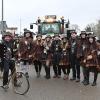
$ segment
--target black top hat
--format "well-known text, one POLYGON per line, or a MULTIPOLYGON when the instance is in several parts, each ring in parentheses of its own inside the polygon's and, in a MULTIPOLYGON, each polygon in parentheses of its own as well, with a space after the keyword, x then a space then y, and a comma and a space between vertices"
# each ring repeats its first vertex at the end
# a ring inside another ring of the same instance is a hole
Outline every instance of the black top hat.
POLYGON ((93 38, 97 37, 93 34, 91 34, 87 36, 89 37, 87 38, 93 38))
POLYGON ((59 34, 55 34, 54 37, 60 37, 59 34))
POLYGON ((39 34, 35 37, 38 38, 36 37, 41 37, 42 39, 42 36, 43 35, 39 34))
POLYGON ((8 36, 12 37, 12 33, 8 32, 6 32, 1 36, 4 37, 8 36))
POLYGON ((86 36, 86 31, 81 31, 81 34, 79 35, 85 34, 86 36))
POLYGON ((24 29, 24 37, 26 37, 26 34, 29 33, 31 38, 33 38, 33 32, 29 31, 31 30, 24 29))
POLYGON ((77 32, 75 31, 71 31, 71 34, 77 34, 77 32))
POLYGON ((49 35, 47 35, 46 38, 53 38, 49 35))

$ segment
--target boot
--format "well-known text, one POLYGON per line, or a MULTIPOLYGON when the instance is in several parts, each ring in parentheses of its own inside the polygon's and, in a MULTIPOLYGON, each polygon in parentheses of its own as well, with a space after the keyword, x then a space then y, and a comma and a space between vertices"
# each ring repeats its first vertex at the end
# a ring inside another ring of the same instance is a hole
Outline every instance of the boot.
POLYGON ((41 77, 40 76, 40 72, 37 72, 37 78, 41 77))
POLYGON ((63 78, 65 80, 66 80, 70 77, 65 74, 63 78))
POLYGON ((96 86, 98 84, 94 81, 92 84, 92 86, 96 86))
POLYGON ((76 82, 80 82, 80 78, 78 78, 77 77, 76 82))
POLYGON ((92 86, 96 86, 97 84, 97 78, 98 74, 94 74, 94 80, 92 84, 92 86))
POLYGON ((96 73, 98 72, 94 73, 94 80, 92 84, 92 86, 96 86, 97 85, 96 81, 97 82, 98 73, 96 73))
POLYGON ((89 81, 85 80, 84 80, 83 84, 86 86, 89 85, 89 81))
POLYGON ((46 78, 49 79, 50 79, 50 68, 48 67, 46 68, 47 70, 46 78))
POLYGON ((54 75, 53 78, 57 78, 58 76, 59 75, 54 75))
POLYGON ((86 85, 84 86, 89 85, 89 69, 87 67, 85 74, 85 78, 83 84, 86 85))
POLYGON ((46 65, 45 67, 45 74, 46 72, 45 78, 48 79, 50 78, 49 72, 50 74, 49 69, 46 65))
POLYGON ((76 77, 73 77, 69 79, 72 81, 76 80, 76 77))

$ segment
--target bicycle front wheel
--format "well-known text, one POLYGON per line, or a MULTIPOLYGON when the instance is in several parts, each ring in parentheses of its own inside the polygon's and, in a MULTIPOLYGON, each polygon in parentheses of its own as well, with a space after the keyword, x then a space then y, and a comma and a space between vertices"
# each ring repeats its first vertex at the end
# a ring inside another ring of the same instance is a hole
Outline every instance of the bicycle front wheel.
POLYGON ((14 84, 13 87, 15 93, 22 95, 26 94, 29 90, 30 86, 28 78, 26 77, 24 73, 20 72, 17 72, 16 75, 17 81, 17 85, 14 84))

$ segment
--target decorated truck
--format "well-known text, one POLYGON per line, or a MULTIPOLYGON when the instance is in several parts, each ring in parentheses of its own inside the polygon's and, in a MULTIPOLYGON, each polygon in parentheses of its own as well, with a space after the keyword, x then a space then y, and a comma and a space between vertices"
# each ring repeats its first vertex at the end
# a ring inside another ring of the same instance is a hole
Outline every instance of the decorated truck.
POLYGON ((30 29, 33 29, 33 26, 34 24, 38 26, 38 30, 37 34, 42 34, 44 36, 49 35, 54 36, 54 34, 64 34, 65 30, 64 32, 66 26, 67 29, 69 27, 69 23, 67 22, 65 22, 65 20, 63 16, 61 17, 59 17, 55 15, 47 15, 45 16, 40 18, 39 16, 37 20, 35 23, 31 23, 30 25, 30 29))

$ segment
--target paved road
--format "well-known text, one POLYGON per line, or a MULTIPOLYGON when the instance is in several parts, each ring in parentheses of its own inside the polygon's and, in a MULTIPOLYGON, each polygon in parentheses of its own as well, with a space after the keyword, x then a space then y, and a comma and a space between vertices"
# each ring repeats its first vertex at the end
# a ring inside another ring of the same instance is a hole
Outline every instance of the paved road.
MULTIPOLYGON (((46 80, 43 76, 44 76, 44 69, 42 69, 42 73, 41 78, 36 78, 34 68, 31 67, 30 70, 30 79, 29 77, 31 87, 28 93, 24 96, 19 95, 14 93, 13 92, 11 88, 9 88, 8 92, 4 92, 4 91, 1 87, 0 90, 0 100, 100 100, 100 75, 98 81, 98 85, 95 87, 90 86, 92 85, 86 86, 84 86, 80 83, 72 82, 69 80, 63 80, 62 78, 60 79, 55 79, 51 78, 50 80, 46 80)), ((92 77, 91 80, 89 81, 92 81, 92 77)))

